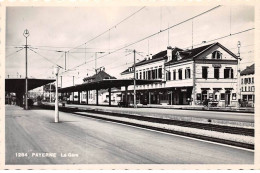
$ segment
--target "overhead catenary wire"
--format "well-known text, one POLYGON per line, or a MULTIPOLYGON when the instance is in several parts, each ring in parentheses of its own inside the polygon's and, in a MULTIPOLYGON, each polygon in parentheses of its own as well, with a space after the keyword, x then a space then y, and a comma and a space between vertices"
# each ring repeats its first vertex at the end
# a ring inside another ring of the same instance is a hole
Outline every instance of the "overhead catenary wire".
POLYGON ((55 65, 63 69, 63 67, 55 63, 47 58, 43 56, 37 52, 33 50, 30 48, 28 49, 42 57, 43 58, 54 65, 55 65))
POLYGON ((11 56, 15 54, 24 49, 24 48, 21 49, 16 51, 5 56, 7 57, 11 56))
POLYGON ((116 28, 116 27, 124 22, 139 12, 145 8, 145 6, 143 6, 143 7, 133 13, 122 20, 105 31, 101 33, 93 38, 82 44, 73 48, 68 50, 68 51, 72 51, 70 50, 80 47, 85 44, 87 44, 92 41, 98 38, 108 32, 110 32, 111 29, 116 28))
MULTIPOLYGON (((199 17, 212 11, 217 9, 217 8, 221 7, 221 5, 217 5, 219 6, 216 6, 199 14, 189 18, 185 20, 164 29, 150 35, 136 41, 128 44, 109 53, 99 57, 96 59, 99 59, 109 55, 118 51, 126 48, 133 45, 138 43, 149 38, 154 36, 160 33, 167 31, 169 29, 173 28, 189 21, 199 17)), ((84 63, 84 64, 94 61, 92 60, 90 61, 88 61, 84 63)), ((66 73, 66 71, 62 72, 65 73, 66 73)), ((81 65, 83 65, 82 63, 81 65)))
MULTIPOLYGON (((195 46, 199 46, 203 44, 212 42, 218 40, 228 37, 232 36, 246 32, 250 31, 255 29, 256 28, 252 28, 248 29, 234 33, 230 35, 220 36, 222 37, 217 38, 207 41, 205 41, 205 42, 194 45, 195 46)), ((187 49, 193 46, 189 46, 189 47, 184 48, 187 49)))

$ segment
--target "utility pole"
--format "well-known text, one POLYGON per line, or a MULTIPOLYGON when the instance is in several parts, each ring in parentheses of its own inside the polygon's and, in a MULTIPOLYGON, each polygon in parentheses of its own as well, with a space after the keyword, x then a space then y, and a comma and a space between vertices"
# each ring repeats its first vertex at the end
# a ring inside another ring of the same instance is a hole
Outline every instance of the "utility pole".
POLYGON ((61 78, 61 82, 60 86, 62 89, 62 76, 60 76, 61 78))
POLYGON ((95 52, 95 71, 97 75, 97 53, 100 53, 101 54, 106 52, 95 52))
POLYGON ((132 51, 134 52, 134 108, 136 108, 136 58, 135 53, 136 55, 136 50, 132 51))
POLYGON ((28 110, 28 85, 27 70, 27 47, 28 49, 27 42, 27 37, 29 37, 29 35, 30 35, 28 30, 26 29, 23 34, 26 39, 25 52, 25 110, 28 110))
POLYGON ((241 62, 240 53, 241 42, 239 40, 237 44, 238 50, 238 59, 237 74, 237 98, 238 102, 237 106, 238 108, 240 107, 241 97, 241 91, 240 82, 241 84, 240 75, 240 60, 241 62))
POLYGON ((58 104, 59 100, 58 95, 58 79, 59 67, 58 66, 54 68, 55 72, 56 80, 56 84, 55 91, 56 89, 55 96, 55 123, 58 123, 59 121, 59 111, 58 104))
POLYGON ((65 71, 66 69, 66 53, 68 52, 65 52, 65 71))
POLYGON ((95 71, 97 75, 97 52, 95 52, 95 71))

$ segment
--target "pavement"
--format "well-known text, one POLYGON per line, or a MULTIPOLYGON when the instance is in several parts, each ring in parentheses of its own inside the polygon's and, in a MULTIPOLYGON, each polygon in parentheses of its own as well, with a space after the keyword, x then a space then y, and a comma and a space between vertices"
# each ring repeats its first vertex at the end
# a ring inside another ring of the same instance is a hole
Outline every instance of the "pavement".
MULTIPOLYGON (((89 105, 67 104, 64 106, 69 107, 75 107, 85 109, 97 110, 104 111, 108 111, 118 113, 134 114, 144 116, 151 116, 159 118, 169 118, 171 119, 175 117, 179 117, 184 118, 182 117, 193 118, 198 118, 209 120, 207 119, 234 121, 243 122, 254 123, 254 114, 250 113, 240 112, 228 112, 212 111, 190 110, 171 109, 151 108, 139 108, 133 109, 135 108, 115 107, 103 106, 89 105)), ((43 104, 54 105, 54 103, 45 103, 43 104)))
POLYGON ((54 111, 37 109, 31 110, 23 110, 22 108, 12 105, 6 105, 6 117, 5 121, 6 135, 6 164, 101 164, 254 164, 254 152, 249 150, 194 139, 180 136, 167 134, 120 124, 79 116, 68 113, 60 112, 60 123, 54 123, 54 111), (39 157, 39 153, 56 153, 56 158, 46 157, 39 157), (28 156, 22 157, 16 157, 16 153, 27 153, 28 156), (38 153, 38 158, 34 155, 38 153), (67 155, 67 157, 60 157, 63 156, 67 155))

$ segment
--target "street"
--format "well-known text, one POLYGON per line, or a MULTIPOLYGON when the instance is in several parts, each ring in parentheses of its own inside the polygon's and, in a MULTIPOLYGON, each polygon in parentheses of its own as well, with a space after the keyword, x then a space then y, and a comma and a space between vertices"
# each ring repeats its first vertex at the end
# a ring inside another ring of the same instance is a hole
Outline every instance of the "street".
POLYGON ((242 149, 181 137, 133 127, 95 119, 75 115, 68 113, 60 112, 60 123, 54 123, 54 111, 37 109, 29 110, 24 110, 19 107, 11 105, 6 105, 6 118, 5 122, 6 134, 6 164, 254 164, 254 152, 242 149), (56 153, 57 157, 40 157, 41 153, 56 153))

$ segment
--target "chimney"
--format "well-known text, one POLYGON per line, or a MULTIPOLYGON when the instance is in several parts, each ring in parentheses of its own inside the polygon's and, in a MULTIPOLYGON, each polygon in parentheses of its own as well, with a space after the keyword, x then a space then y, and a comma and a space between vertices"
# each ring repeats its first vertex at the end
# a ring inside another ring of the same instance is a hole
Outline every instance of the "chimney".
POLYGON ((168 62, 172 60, 172 48, 173 47, 169 46, 167 48, 167 62, 168 62))

